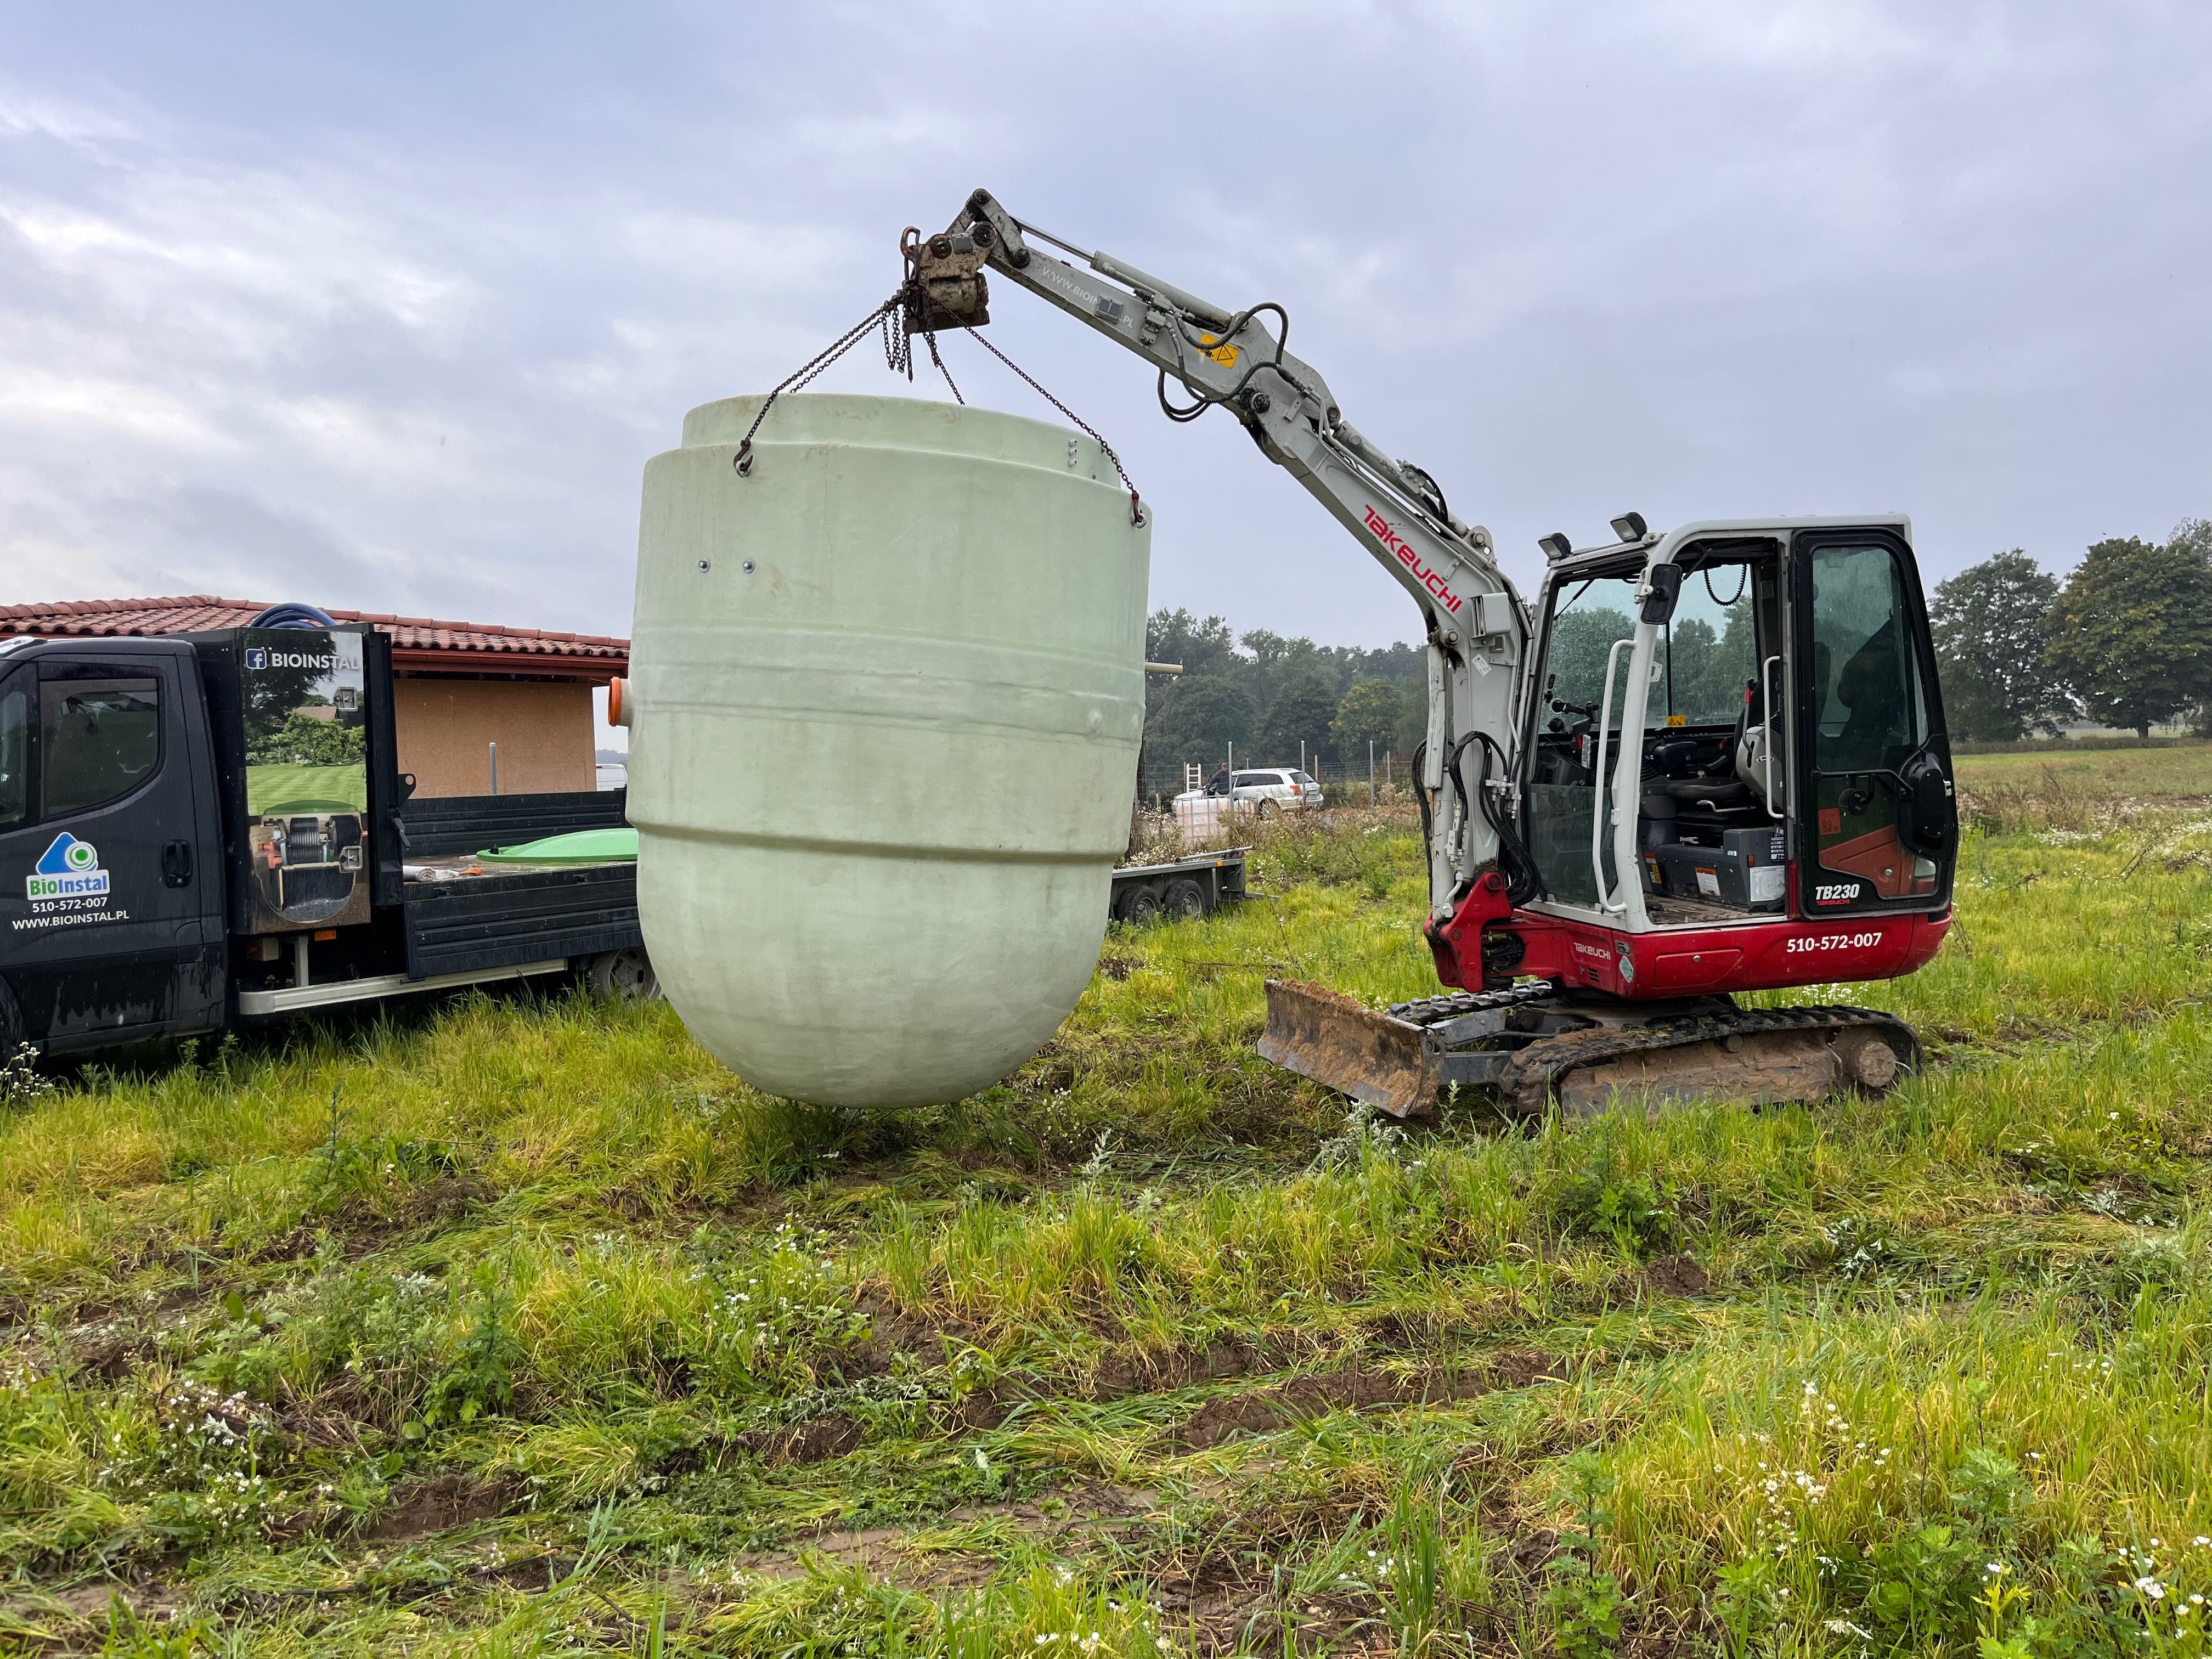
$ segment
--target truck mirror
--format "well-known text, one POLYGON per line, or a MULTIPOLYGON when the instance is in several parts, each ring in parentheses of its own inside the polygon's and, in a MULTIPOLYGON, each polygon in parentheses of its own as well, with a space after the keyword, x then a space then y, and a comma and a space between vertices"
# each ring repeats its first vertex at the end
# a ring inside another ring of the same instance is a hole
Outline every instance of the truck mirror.
POLYGON ((1654 565, 1647 572, 1639 592, 1641 601, 1640 619, 1644 623, 1662 625, 1669 621, 1678 600, 1682 581, 1682 572, 1678 566, 1670 562, 1654 565))

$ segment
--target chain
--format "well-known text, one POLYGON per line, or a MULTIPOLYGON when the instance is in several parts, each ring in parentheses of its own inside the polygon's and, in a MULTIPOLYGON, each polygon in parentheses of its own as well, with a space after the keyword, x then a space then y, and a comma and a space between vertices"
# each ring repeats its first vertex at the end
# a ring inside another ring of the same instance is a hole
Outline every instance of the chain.
MULTIPOLYGON (((914 377, 911 319, 915 313, 914 302, 921 298, 918 283, 910 277, 899 289, 798 370, 778 384, 763 402, 733 457, 733 468, 741 476, 750 475, 753 439, 779 397, 805 388, 873 330, 880 328, 887 366, 895 373, 903 373, 911 383, 914 377)), ((958 404, 966 402, 943 362, 933 333, 928 336, 929 356, 958 404)))
POLYGON ((981 335, 970 330, 969 336, 1094 441, 1114 465, 1130 496, 1132 523, 1141 526, 1144 521, 1139 495, 1113 447, 1096 430, 981 335))
MULTIPOLYGON (((752 441, 775 404, 785 392, 803 390, 874 329, 880 328, 887 365, 893 373, 914 379, 913 323, 923 312, 927 300, 918 276, 910 272, 897 291, 771 391, 754 416, 733 458, 733 468, 740 477, 750 476, 753 463, 752 441)), ((1141 526, 1145 521, 1140 496, 1115 450, 1100 434, 975 329, 963 331, 1096 442, 1115 468, 1129 495, 1132 524, 1141 526)), ((962 407, 966 402, 941 356, 936 331, 925 331, 930 359, 962 407)))

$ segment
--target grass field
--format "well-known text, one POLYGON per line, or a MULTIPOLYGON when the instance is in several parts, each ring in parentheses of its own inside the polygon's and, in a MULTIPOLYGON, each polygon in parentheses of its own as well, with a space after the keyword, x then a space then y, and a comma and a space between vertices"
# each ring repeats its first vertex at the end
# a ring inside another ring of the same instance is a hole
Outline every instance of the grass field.
POLYGON ((357 763, 350 765, 259 764, 247 766, 248 812, 257 815, 290 812, 366 811, 367 777, 364 764, 357 763))
POLYGON ((2212 797, 2212 744, 2182 744, 2166 747, 2069 751, 2064 744, 2051 744, 2048 752, 1962 756, 1956 763, 1960 781, 1969 790, 1993 786, 2029 786, 2055 777, 2063 787, 2100 796, 2168 799, 2179 797, 2212 797))
POLYGON ((1977 761, 1952 942, 1913 980, 1773 1000, 1862 1000, 1913 1020, 1935 1062, 1887 1098, 1755 1112, 1727 1104, 1495 1133, 1473 1102, 1410 1133, 1346 1117, 1341 1102, 1254 1057, 1266 974, 1315 976, 1378 1000, 1429 989, 1414 827, 1392 817, 1262 826, 1257 902, 1231 915, 1109 937, 1099 975, 1058 1039, 1010 1083, 960 1108, 850 1118, 758 1097, 702 1055, 667 1008, 480 999, 207 1050, 165 1070, 14 1085, 0 1131, 0 1285, 9 1323, 0 1398, 0 1644, 133 1653, 924 1655, 1451 1653, 2200 1657, 2212 1573, 2211 818, 2156 799, 2212 750, 2107 754, 2058 784, 1977 761))

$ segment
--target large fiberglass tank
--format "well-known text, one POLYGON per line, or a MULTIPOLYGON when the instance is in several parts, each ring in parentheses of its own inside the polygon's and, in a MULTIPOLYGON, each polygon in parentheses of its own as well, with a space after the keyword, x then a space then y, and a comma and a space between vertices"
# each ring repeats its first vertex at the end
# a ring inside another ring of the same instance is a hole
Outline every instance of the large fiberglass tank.
POLYGON ((1144 707, 1143 652, 1150 534, 1095 440, 1028 418, 927 401, 811 394, 779 398, 753 441, 749 473, 732 464, 761 399, 729 398, 690 411, 680 447, 645 468, 632 663, 622 715, 630 729, 629 816, 638 830, 641 929, 661 986, 693 1033, 733 1072, 765 1091, 833 1105, 894 1106, 954 1100, 996 1081, 1035 1054, 1073 1006, 1092 973, 1108 915, 1110 871, 1127 842, 1144 707))

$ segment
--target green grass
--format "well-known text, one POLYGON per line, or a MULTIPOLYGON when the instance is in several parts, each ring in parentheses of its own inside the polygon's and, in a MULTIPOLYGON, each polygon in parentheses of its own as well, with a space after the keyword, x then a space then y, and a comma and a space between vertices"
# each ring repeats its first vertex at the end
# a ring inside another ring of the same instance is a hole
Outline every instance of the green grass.
POLYGON ((1934 1064, 1886 1099, 1755 1111, 1728 1103, 1497 1135, 1472 1102, 1410 1132, 1345 1116, 1342 1101, 1255 1058, 1267 975, 1318 977, 1377 1001, 1430 990, 1416 830, 1401 816, 1261 826, 1255 904, 1206 921, 1109 934, 1098 976, 1054 1043, 1008 1083, 957 1108, 859 1117, 762 1097, 705 1057, 667 1008, 479 997, 317 1026, 13 1093, 1 1121, 0 1643, 133 1653, 924 1655, 1245 1653, 1954 1653, 1982 1659, 2203 1654, 2190 1595, 2211 1593, 2212 1326, 2212 830, 2123 769, 2110 753, 2082 783, 1972 781, 1954 942, 1910 981, 1772 995, 1894 1008, 1927 1037, 1934 1064))
POLYGON ((2062 741, 2027 753, 1963 755, 1955 763, 1960 784, 1970 792, 1994 786, 2032 787, 2051 776, 2065 787, 2097 795, 2159 799, 2212 796, 2212 744, 2187 741, 2154 747, 2075 750, 2062 741))
POLYGON ((259 764, 247 766, 248 811, 256 815, 289 812, 358 812, 366 811, 367 777, 363 764, 357 763, 349 765, 259 764))

